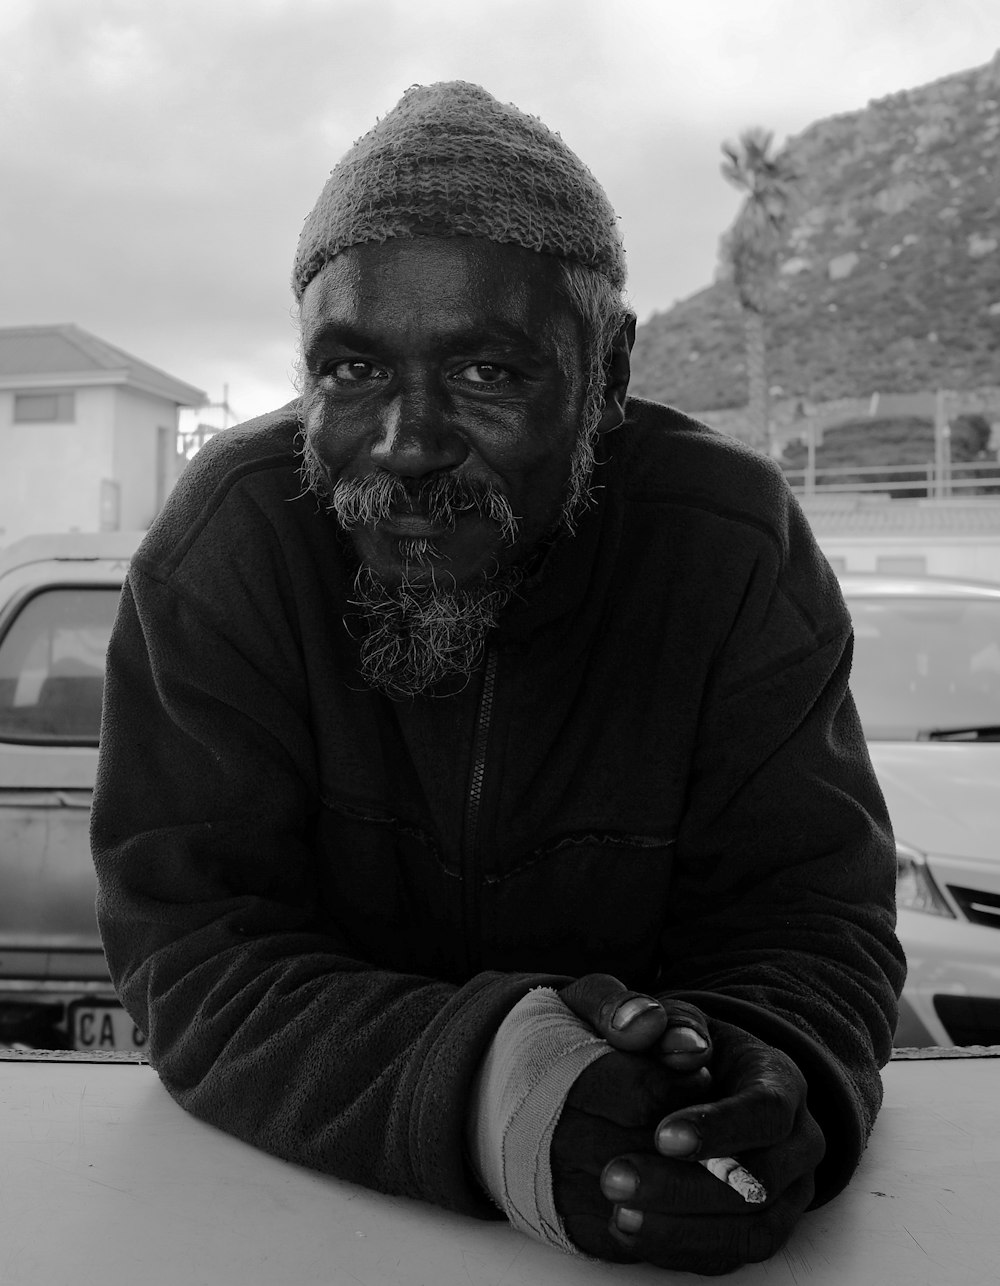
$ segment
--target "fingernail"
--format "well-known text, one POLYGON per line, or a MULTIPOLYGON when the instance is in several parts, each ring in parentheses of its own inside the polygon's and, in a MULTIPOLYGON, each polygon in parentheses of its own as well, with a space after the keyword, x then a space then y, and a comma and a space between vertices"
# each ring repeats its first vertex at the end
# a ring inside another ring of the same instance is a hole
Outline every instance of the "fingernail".
POLYGON ((656 1145, 659 1152, 673 1156, 687 1156, 697 1152, 701 1143, 700 1135, 689 1122, 677 1121, 664 1126, 657 1131, 656 1145))
POLYGON ((703 1051, 708 1048, 708 1043, 700 1034, 693 1029, 685 1027, 675 1027, 668 1029, 661 1039, 661 1049, 665 1052, 682 1052, 703 1051))
POLYGON ((622 1003, 615 1012, 612 1018, 611 1025, 615 1030, 621 1030, 629 1025, 642 1015, 660 1007, 658 1002, 650 997, 640 996, 635 996, 622 1003))
POLYGON ((639 1185, 639 1176, 633 1167, 625 1161, 615 1160, 607 1164, 601 1176, 601 1188, 608 1200, 616 1203, 634 1197, 639 1185))
POLYGON ((643 1215, 641 1211, 625 1206, 618 1206, 614 1213, 614 1222, 619 1231, 628 1234, 636 1234, 641 1230, 643 1222, 643 1215))

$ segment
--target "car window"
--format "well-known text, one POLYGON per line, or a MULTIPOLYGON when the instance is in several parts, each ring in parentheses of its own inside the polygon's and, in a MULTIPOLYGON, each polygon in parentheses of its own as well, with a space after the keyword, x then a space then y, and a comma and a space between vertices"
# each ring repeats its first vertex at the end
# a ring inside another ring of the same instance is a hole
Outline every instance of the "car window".
POLYGON ((868 738, 873 740, 915 736, 923 730, 1000 725, 1000 601, 967 599, 887 596, 883 598, 857 596, 847 598, 855 629, 855 649, 851 685, 868 738))
POLYGON ((96 744, 99 736, 106 652, 120 592, 114 587, 66 587, 42 591, 26 601, 0 640, 0 739, 8 741, 80 744, 96 744))

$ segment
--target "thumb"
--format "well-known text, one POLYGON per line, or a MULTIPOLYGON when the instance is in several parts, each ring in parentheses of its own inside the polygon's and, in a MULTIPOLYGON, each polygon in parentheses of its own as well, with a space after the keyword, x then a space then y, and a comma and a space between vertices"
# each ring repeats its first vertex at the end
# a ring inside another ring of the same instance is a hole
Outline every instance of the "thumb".
POLYGON ((662 1002, 651 996, 628 988, 614 976, 603 974, 590 974, 577 979, 558 993, 565 1004, 613 1048, 627 1052, 652 1054, 664 1066, 679 1075, 699 1075, 703 1081, 707 1075, 706 1068, 712 1057, 712 1043, 707 1017, 695 1005, 668 997, 662 1002))
POLYGON ((613 1048, 630 1052, 653 1051, 667 1028, 668 1018, 663 1006, 653 997, 631 990, 615 977, 604 974, 589 974, 578 979, 558 992, 563 1002, 613 1048))

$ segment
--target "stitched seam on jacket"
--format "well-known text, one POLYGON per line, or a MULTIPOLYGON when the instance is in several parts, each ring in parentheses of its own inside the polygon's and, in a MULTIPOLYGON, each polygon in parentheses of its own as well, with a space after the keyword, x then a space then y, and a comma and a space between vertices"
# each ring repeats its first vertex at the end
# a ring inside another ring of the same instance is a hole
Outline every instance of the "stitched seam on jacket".
POLYGON ((498 885, 510 878, 516 876, 546 860, 556 852, 588 843, 602 847, 622 849, 666 850, 676 843, 676 837, 662 837, 616 832, 589 831, 569 834, 536 849, 524 860, 507 870, 488 873, 484 878, 484 884, 492 886, 498 885))
POLYGON ((322 794, 319 801, 327 810, 352 821, 358 821, 389 828, 399 834, 415 839, 422 844, 442 872, 450 878, 459 878, 458 869, 449 867, 444 858, 434 836, 423 828, 413 823, 407 822, 394 815, 377 813, 361 806, 334 802, 322 794))

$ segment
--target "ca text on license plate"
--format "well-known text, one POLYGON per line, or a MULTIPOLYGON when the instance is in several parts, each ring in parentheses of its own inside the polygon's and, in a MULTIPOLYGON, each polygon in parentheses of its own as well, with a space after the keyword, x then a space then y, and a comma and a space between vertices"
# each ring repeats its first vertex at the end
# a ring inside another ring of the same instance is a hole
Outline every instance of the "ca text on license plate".
POLYGON ((111 1050, 122 1050, 126 1051, 143 1049, 146 1043, 144 1034, 135 1026, 132 1019, 122 1007, 113 1005, 87 1004, 78 1004, 73 1007, 70 1020, 73 1049, 80 1051, 111 1050))

